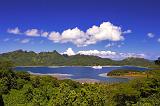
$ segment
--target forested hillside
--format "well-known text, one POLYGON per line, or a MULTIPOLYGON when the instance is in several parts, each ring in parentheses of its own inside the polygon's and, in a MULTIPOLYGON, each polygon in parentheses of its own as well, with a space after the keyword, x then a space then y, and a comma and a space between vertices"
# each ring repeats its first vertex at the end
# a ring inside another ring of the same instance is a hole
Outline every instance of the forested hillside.
POLYGON ((15 51, 6 53, 0 54, 0 61, 7 60, 7 61, 11 61, 15 63, 15 66, 50 66, 55 66, 53 65, 60 66, 73 66, 71 65, 80 66, 87 66, 100 65, 104 66, 105 65, 127 65, 144 66, 154 66, 154 63, 148 60, 141 58, 127 58, 123 60, 119 61, 112 60, 107 58, 102 58, 95 56, 80 55, 80 54, 75 55, 71 56, 63 55, 59 54, 58 52, 54 50, 53 52, 44 52, 36 53, 32 51, 29 52, 21 50, 19 50, 15 51))

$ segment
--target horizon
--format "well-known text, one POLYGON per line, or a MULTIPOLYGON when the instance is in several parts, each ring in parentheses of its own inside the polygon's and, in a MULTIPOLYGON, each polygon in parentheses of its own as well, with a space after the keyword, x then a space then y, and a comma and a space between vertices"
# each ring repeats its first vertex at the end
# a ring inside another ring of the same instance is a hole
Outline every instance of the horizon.
POLYGON ((70 0, 66 1, 62 0, 15 0, 11 1, 7 0, 2 0, 0 6, 1 19, 0 20, 0 54, 17 50, 21 49, 24 50, 38 52, 44 52, 56 50, 59 53, 63 53, 69 55, 74 55, 80 53, 86 55, 93 55, 98 56, 103 58, 107 58, 119 60, 129 57, 136 57, 148 59, 153 60, 157 59, 160 55, 160 34, 159 30, 160 24, 160 14, 158 14, 160 10, 159 6, 160 2, 159 0, 132 0, 134 1, 123 0, 119 1, 115 0, 85 0, 87 1, 79 0, 70 0))

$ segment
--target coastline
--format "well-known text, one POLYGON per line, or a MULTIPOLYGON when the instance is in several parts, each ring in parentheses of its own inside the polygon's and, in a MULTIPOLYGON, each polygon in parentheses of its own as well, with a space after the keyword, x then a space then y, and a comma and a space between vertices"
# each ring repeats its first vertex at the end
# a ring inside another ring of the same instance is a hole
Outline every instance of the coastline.
POLYGON ((51 76, 57 78, 59 80, 68 79, 72 79, 70 77, 74 75, 71 74, 67 74, 55 73, 53 74, 49 73, 45 74, 39 73, 35 73, 28 71, 27 71, 29 74, 39 76, 51 76))
POLYGON ((108 78, 110 77, 111 78, 125 78, 129 79, 138 78, 143 78, 148 76, 146 74, 144 75, 145 74, 141 75, 126 75, 114 76, 116 75, 112 76, 108 76, 107 73, 102 73, 97 76, 108 78))
MULTIPOLYGON (((80 66, 76 65, 74 66, 14 66, 17 67, 47 67, 52 68, 65 67, 93 67, 95 65, 91 66, 84 66, 78 65, 80 66)), ((127 66, 132 67, 133 66, 134 67, 147 68, 149 67, 138 66, 128 65, 112 65, 114 66, 110 65, 106 65, 101 67, 122 67, 127 66)))
POLYGON ((147 75, 145 76, 109 76, 107 77, 114 78, 124 78, 131 79, 138 78, 142 78, 147 77, 147 75))
POLYGON ((34 73, 28 71, 31 75, 36 76, 51 76, 57 78, 59 80, 70 79, 77 82, 84 84, 84 83, 88 83, 92 84, 96 83, 100 83, 101 81, 96 79, 84 78, 75 79, 69 78, 74 75, 68 74, 63 74, 57 73, 51 74, 47 73, 49 74, 34 73))

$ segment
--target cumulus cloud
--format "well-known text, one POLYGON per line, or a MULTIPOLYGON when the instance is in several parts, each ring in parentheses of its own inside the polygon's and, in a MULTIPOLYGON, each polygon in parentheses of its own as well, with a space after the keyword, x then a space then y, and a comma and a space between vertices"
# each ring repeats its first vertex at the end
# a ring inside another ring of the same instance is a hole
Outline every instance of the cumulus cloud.
POLYGON ((47 37, 49 33, 47 32, 45 32, 41 31, 41 36, 43 37, 47 37))
POLYGON ((24 33, 28 36, 40 36, 38 29, 29 29, 24 33))
MULTIPOLYGON (((34 29, 29 29, 23 32, 22 34, 24 34, 28 36, 37 36, 46 37, 50 40, 56 43, 65 43, 69 42, 74 44, 78 46, 78 47, 82 46, 86 46, 92 44, 96 44, 96 43, 104 40, 113 41, 120 41, 124 40, 123 34, 126 33, 131 33, 131 30, 128 30, 123 32, 121 29, 121 27, 111 24, 113 23, 108 22, 104 22, 98 26, 94 25, 86 30, 85 32, 76 27, 72 29, 68 29, 63 31, 62 33, 53 31, 51 32, 43 32, 42 30, 34 29)), ((8 31, 11 32, 14 34, 17 34, 12 30, 8 31)))
POLYGON ((134 53, 120 53, 112 51, 106 51, 92 50, 86 50, 75 52, 71 49, 73 48, 69 48, 66 50, 67 51, 61 54, 65 54, 69 55, 69 56, 78 54, 83 55, 89 55, 98 56, 104 58, 110 58, 116 60, 125 59, 123 58, 132 57, 144 58, 147 56, 144 54, 138 53, 140 54, 134 53))
POLYGON ((10 29, 7 30, 8 33, 15 34, 21 34, 19 28, 17 26, 16 28, 10 29))
POLYGON ((68 29, 64 31, 60 34, 59 32, 51 32, 49 35, 49 40, 51 40, 57 43, 57 42, 64 43, 70 42, 78 46, 85 46, 86 45, 85 42, 87 38, 87 35, 82 31, 76 27, 77 28, 69 29, 68 29))
POLYGON ((51 32, 49 35, 48 39, 54 41, 56 43, 58 43, 60 40, 60 33, 58 32, 51 32))
POLYGON ((73 48, 69 48, 66 50, 67 51, 61 54, 67 54, 68 56, 75 55, 75 52, 71 49, 73 48))
POLYGON ((29 29, 23 32, 20 32, 20 31, 18 27, 12 29, 11 28, 6 31, 9 33, 17 35, 22 34, 23 34, 27 36, 31 36, 35 37, 39 36, 43 37, 47 37, 49 34, 49 32, 41 31, 43 30, 33 29, 29 29))
POLYGON ((129 29, 129 30, 124 31, 123 34, 127 34, 132 33, 132 30, 129 29))
POLYGON ((99 41, 104 40, 117 41, 124 40, 124 37, 120 35, 122 35, 122 33, 121 28, 112 24, 113 23, 107 22, 103 22, 99 27, 97 26, 93 26, 93 27, 88 29, 87 32, 87 34, 91 36, 91 38, 97 41, 97 40, 101 40, 99 41))
POLYGON ((30 42, 30 39, 24 39, 20 41, 22 43, 26 43, 30 42))
POLYGON ((93 50, 89 50, 87 51, 78 51, 77 54, 90 55, 102 57, 112 56, 116 55, 116 52, 108 51, 103 51, 93 50))
POLYGON ((153 33, 149 33, 146 35, 150 38, 153 38, 155 35, 153 33))
POLYGON ((99 26, 95 26, 95 25, 90 28, 85 31, 87 32, 82 31, 78 28, 76 26, 76 28, 64 30, 61 34, 58 32, 54 32, 50 33, 49 38, 51 40, 55 42, 65 43, 70 42, 78 46, 78 47, 81 46, 86 46, 88 45, 98 43, 96 42, 106 40, 113 41, 117 41, 124 40, 124 37, 122 35, 123 32, 122 32, 120 27, 116 26, 109 22, 104 22, 99 26))

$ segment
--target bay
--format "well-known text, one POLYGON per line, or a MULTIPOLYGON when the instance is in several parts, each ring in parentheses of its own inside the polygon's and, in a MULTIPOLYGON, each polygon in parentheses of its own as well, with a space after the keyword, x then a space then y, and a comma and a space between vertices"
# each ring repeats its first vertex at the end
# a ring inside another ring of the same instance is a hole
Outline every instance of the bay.
POLYGON ((117 69, 126 69, 139 70, 143 71, 148 69, 147 68, 131 66, 103 66, 103 68, 101 69, 95 69, 89 66, 57 66, 48 66, 50 67, 42 66, 39 67, 37 66, 32 67, 34 66, 25 67, 21 66, 22 67, 16 67, 15 70, 20 71, 26 71, 30 73, 30 74, 39 75, 49 75, 63 79, 71 79, 76 80, 81 82, 85 81, 96 82, 125 82, 129 80, 128 78, 118 78, 108 77, 106 74, 111 71, 117 69))

